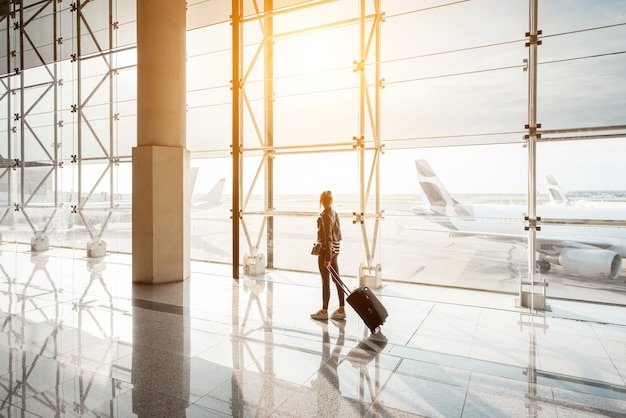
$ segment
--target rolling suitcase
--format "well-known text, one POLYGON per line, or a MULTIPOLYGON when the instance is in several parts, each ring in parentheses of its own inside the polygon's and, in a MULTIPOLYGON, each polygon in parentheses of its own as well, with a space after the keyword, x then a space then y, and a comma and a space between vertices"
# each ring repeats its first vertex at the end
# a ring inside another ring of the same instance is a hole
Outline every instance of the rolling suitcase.
POLYGON ((333 267, 328 267, 331 276, 338 286, 347 296, 347 301, 363 320, 372 333, 375 333, 377 328, 381 326, 385 321, 388 315, 387 310, 373 292, 367 286, 360 286, 351 292, 343 281, 333 267))

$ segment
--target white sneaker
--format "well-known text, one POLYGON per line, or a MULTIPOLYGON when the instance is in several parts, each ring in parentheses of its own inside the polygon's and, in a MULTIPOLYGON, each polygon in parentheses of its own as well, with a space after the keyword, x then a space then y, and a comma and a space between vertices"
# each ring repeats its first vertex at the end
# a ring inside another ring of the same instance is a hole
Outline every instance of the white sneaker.
POLYGON ((346 316, 345 311, 342 312, 337 309, 331 314, 330 319, 337 320, 345 320, 346 318, 346 316))
POLYGON ((328 312, 326 311, 320 310, 310 315, 312 319, 317 320, 328 320, 328 312))

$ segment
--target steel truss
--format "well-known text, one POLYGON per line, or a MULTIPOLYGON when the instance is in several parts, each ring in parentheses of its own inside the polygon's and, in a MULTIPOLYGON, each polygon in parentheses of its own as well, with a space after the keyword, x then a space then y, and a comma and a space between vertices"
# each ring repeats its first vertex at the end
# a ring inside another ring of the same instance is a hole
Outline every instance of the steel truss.
MULTIPOLYGON (((243 258, 244 273, 252 275, 263 273, 265 266, 273 268, 274 250, 273 221, 274 215, 301 216, 315 216, 316 212, 280 213, 274 209, 274 187, 273 161, 279 155, 343 152, 353 152, 357 159, 359 168, 358 207, 352 214, 352 222, 358 226, 365 259, 359 270, 360 282, 366 282, 371 287, 380 287, 382 269, 380 264, 375 265, 377 244, 384 212, 380 204, 380 159, 383 152, 380 124, 380 93, 383 81, 380 75, 380 28, 383 16, 379 0, 369 0, 375 13, 367 14, 366 0, 359 0, 360 15, 349 23, 357 23, 359 32, 359 57, 354 62, 354 72, 359 76, 359 128, 353 137, 343 142, 275 147, 273 139, 273 42, 283 36, 320 30, 319 26, 292 31, 287 34, 273 33, 273 19, 275 15, 294 12, 328 3, 328 0, 321 0, 293 6, 287 9, 274 10, 272 0, 265 0, 262 6, 259 1, 253 1, 255 13, 244 16, 242 0, 232 0, 232 25, 233 29, 232 48, 233 69, 232 80, 232 113, 233 117, 232 144, 233 178, 232 232, 233 244, 233 278, 239 278, 240 252, 240 227, 246 240, 247 251, 243 258), (246 82, 254 67, 262 61, 264 68, 264 103, 261 115, 255 115, 246 91, 246 82), (260 25, 263 38, 249 63, 243 63, 243 34, 245 26, 252 23, 260 25), (252 168, 256 174, 250 186, 245 188, 243 182, 243 158, 245 154, 262 156, 257 166, 252 168), (248 211, 248 205, 253 191, 261 179, 264 172, 264 211, 248 211), (253 123, 257 145, 251 146, 244 140, 243 129, 244 111, 253 123), (263 220, 254 238, 248 225, 247 217, 262 216, 263 220), (267 258, 259 252, 264 233, 267 247, 267 258), (262 119, 264 128, 260 129, 262 119)), ((345 20, 322 26, 326 28, 347 24, 345 20)))
POLYGON ((107 36, 102 36, 102 28, 88 20, 102 11, 103 2, 76 1, 49 0, 45 1, 14 1, 7 5, 9 11, 0 17, 2 29, 6 34, 6 70, 0 78, 4 90, 0 98, 7 113, 7 141, 0 151, 0 181, 7 192, 7 200, 3 202, 2 223, 13 212, 21 214, 32 231, 31 246, 32 251, 43 251, 49 249, 49 236, 56 223, 72 227, 74 215, 79 217, 91 239, 88 244, 88 256, 104 256, 106 249, 102 236, 113 213, 121 210, 114 200, 114 168, 123 162, 131 162, 130 156, 117 156, 114 142, 116 125, 119 116, 115 111, 115 77, 120 68, 115 68, 114 33, 118 26, 113 20, 114 0, 108 0, 105 7, 108 11, 107 36), (62 170, 66 164, 76 167, 78 184, 72 187, 77 193, 61 192, 62 170), (83 172, 86 165, 95 163, 105 167, 95 180, 83 172), (95 204, 92 198, 97 188, 102 189, 107 179, 107 201, 95 204), (64 79, 64 71, 71 67, 71 80, 64 79), (84 55, 82 45, 87 45, 92 52, 84 55), (87 64, 92 69, 88 77, 83 70, 87 64), (92 75, 95 67, 100 68, 97 76, 92 75), (103 119, 107 121, 106 128, 102 129, 103 119), (66 44, 70 45, 71 52, 67 52, 66 44), (14 184, 19 179, 19 187, 14 184))

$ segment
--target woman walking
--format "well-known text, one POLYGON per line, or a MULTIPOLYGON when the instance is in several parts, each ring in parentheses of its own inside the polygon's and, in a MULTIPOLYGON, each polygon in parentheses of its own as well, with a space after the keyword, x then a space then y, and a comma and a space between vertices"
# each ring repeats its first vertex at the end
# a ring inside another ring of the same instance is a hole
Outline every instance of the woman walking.
MULTIPOLYGON (((320 197, 320 206, 324 208, 317 220, 317 240, 322 243, 322 249, 318 256, 318 266, 322 281, 322 308, 315 313, 311 314, 311 318, 317 320, 325 320, 329 319, 328 308, 330 297, 330 273, 328 268, 332 267, 337 274, 339 274, 338 264, 337 260, 340 248, 341 232, 339 216, 332 208, 333 199, 331 191, 323 191, 320 197)), ((343 290, 336 284, 339 303, 339 307, 330 315, 330 319, 339 320, 343 320, 346 318, 345 311, 345 296, 343 290)))

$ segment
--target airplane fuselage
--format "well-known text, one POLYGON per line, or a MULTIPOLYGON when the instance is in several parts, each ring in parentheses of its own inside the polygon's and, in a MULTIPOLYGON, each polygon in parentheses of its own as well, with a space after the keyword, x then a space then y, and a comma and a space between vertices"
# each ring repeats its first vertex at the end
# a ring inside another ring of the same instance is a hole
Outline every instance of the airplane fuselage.
MULTIPOLYGON (((433 211, 447 217, 448 228, 466 232, 485 233, 506 236, 518 236, 523 237, 525 233, 524 226, 528 224, 524 219, 528 212, 527 206, 521 205, 491 204, 457 204, 453 206, 447 206, 443 214, 440 209, 433 211)), ((626 227, 620 227, 600 226, 582 223, 574 225, 541 225, 540 221, 541 230, 537 232, 537 239, 558 239, 562 241, 569 241, 596 246, 601 242, 604 249, 609 249, 626 258, 626 227)), ((626 221, 626 208, 593 208, 558 206, 538 206, 536 211, 537 217, 545 219, 570 219, 578 222, 582 220, 607 220, 626 221)))

